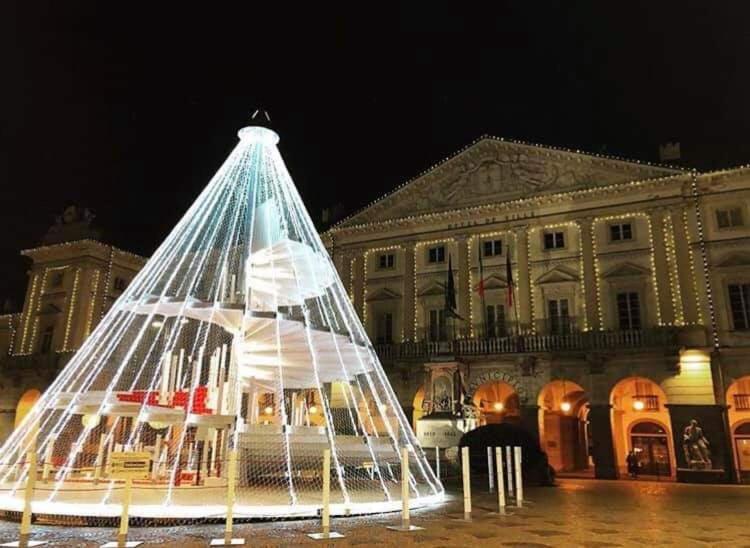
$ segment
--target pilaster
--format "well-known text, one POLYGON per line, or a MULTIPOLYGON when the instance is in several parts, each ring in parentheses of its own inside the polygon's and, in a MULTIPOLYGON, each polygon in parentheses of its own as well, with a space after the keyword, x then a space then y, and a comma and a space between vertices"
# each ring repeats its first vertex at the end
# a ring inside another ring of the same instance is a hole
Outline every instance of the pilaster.
POLYGON ((415 242, 410 240, 404 244, 404 260, 402 298, 403 310, 403 331, 405 341, 416 341, 415 314, 415 242))
POLYGON ((531 327, 533 320, 532 314, 531 293, 531 287, 529 261, 528 226, 523 226, 515 229, 516 241, 515 257, 517 266, 518 276, 517 284, 518 290, 518 300, 519 322, 521 326, 531 327))
POLYGON ((583 285, 582 297, 585 301, 585 305, 586 323, 589 330, 599 330, 602 328, 600 320, 599 312, 601 305, 599 301, 599 293, 597 290, 599 280, 597 279, 593 237, 595 237, 592 230, 593 220, 588 217, 578 221, 580 233, 581 250, 580 248, 582 271, 580 274, 583 285))
POLYGON ((675 313, 672 299, 673 299, 667 256, 666 244, 664 234, 664 221, 665 211, 662 209, 655 209, 650 212, 650 216, 652 232, 652 238, 654 269, 653 279, 656 286, 654 289, 658 292, 658 305, 662 324, 671 325, 675 323, 675 313))

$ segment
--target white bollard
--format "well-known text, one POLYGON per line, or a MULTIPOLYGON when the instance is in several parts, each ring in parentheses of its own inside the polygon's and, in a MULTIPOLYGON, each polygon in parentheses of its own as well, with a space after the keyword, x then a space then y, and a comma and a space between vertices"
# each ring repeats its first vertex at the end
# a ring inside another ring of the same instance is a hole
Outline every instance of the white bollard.
POLYGON ((497 474, 498 511, 499 514, 505 514, 506 501, 505 494, 505 488, 503 475, 503 451, 501 447, 495 447, 495 459, 497 474))
POLYGON ((402 487, 402 524, 399 526, 388 526, 387 529, 403 532, 408 532, 420 530, 424 528, 411 525, 410 520, 409 493, 410 481, 409 458, 409 450, 407 446, 401 448, 401 463, 402 475, 401 479, 402 487))
POLYGON ((24 505, 20 528, 19 540, 2 544, 0 546, 7 547, 32 547, 46 544, 46 541, 34 541, 30 540, 31 529, 32 509, 31 505, 35 487, 37 471, 37 459, 35 449, 31 449, 26 456, 29 464, 24 494, 24 505))
POLYGON ((465 446, 466 447, 462 447, 462 461, 463 491, 464 513, 464 520, 470 520, 472 511, 471 502, 470 464, 469 461, 469 448, 465 446))
POLYGON ((506 458, 506 462, 508 490, 508 496, 512 498, 514 494, 514 490, 513 473, 514 475, 513 465, 512 450, 510 446, 505 446, 506 458))
POLYGON ((118 545, 122 546, 127 544, 127 539, 129 524, 129 508, 131 501, 132 479, 128 477, 125 480, 125 485, 122 506, 122 511, 118 535, 118 545))
POLYGON ((322 478, 323 482, 322 505, 322 532, 318 533, 311 533, 307 536, 316 540, 325 540, 337 538, 345 538, 342 534, 330 531, 330 467, 331 453, 330 449, 325 449, 323 453, 323 465, 322 478))
POLYGON ((230 451, 228 455, 227 478, 227 506, 225 526, 225 533, 223 538, 215 539, 211 540, 210 546, 236 546, 245 544, 245 538, 232 538, 233 528, 233 512, 235 501, 235 494, 237 467, 237 450, 235 449, 230 451))
POLYGON ((494 493, 494 482, 493 467, 493 463, 492 448, 488 446, 487 449, 487 457, 488 473, 489 493, 494 493))
POLYGON ((521 447, 514 447, 515 457, 516 487, 516 504, 518 508, 522 507, 523 503, 523 492, 522 469, 522 451, 521 447))

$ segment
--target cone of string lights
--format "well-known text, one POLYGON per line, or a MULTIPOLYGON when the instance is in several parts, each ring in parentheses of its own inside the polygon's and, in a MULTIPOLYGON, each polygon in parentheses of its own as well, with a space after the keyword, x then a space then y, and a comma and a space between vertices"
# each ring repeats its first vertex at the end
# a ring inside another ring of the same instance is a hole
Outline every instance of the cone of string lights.
POLYGON ((2 448, 0 459, 0 511, 22 508, 28 451, 35 451, 40 462, 32 507, 35 513, 62 516, 109 517, 119 515, 122 487, 112 473, 111 454, 130 451, 148 455, 148 476, 133 482, 130 516, 173 518, 220 518, 225 512, 228 453, 237 451, 235 517, 313 516, 321 504, 323 450, 331 449, 331 514, 336 515, 371 513, 401 508, 400 448, 410 451, 410 500, 413 507, 442 500, 444 489, 430 468, 278 151, 278 134, 259 124, 240 129, 239 141, 208 185, 2 448))

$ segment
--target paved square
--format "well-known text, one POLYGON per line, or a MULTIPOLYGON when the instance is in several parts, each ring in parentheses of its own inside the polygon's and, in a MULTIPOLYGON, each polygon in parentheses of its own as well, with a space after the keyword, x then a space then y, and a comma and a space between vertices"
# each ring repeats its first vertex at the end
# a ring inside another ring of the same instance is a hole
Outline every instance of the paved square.
MULTIPOLYGON (((473 489, 474 518, 470 523, 451 518, 462 513, 460 493, 456 484, 449 483, 450 500, 440 507, 412 512, 412 522, 426 529, 412 533, 400 533, 388 530, 384 526, 401 523, 399 514, 333 520, 333 528, 347 537, 333 542, 317 542, 307 538, 306 533, 317 530, 319 524, 309 520, 236 524, 234 536, 246 538, 250 546, 289 547, 301 545, 318 546, 432 546, 436 547, 499 546, 524 547, 574 547, 597 548, 621 546, 728 547, 750 547, 750 486, 718 486, 632 481, 603 481, 579 479, 562 479, 555 488, 526 488, 526 495, 531 503, 522 509, 511 508, 512 515, 504 516, 491 515, 497 498, 487 493, 484 485, 476 484, 473 489)), ((175 527, 131 528, 131 538, 146 541, 142 546, 187 548, 207 546, 210 539, 224 534, 222 523, 175 527)), ((113 528, 59 527, 35 525, 34 538, 49 540, 50 546, 93 547, 113 538, 116 532, 113 528)), ((13 540, 19 524, 0 521, 0 541, 13 540)))

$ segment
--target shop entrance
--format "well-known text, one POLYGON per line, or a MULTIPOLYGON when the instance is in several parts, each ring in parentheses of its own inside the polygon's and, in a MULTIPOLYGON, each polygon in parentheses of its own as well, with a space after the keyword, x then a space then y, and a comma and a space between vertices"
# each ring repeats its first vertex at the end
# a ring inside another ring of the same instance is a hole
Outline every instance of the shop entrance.
POLYGON ((742 483, 750 483, 750 422, 746 422, 736 427, 734 431, 734 439, 737 458, 737 464, 742 483))
POLYGON ((639 473, 644 475, 663 476, 671 477, 670 455, 667 431, 655 422, 639 422, 631 428, 631 446, 638 459, 639 465, 639 473))

